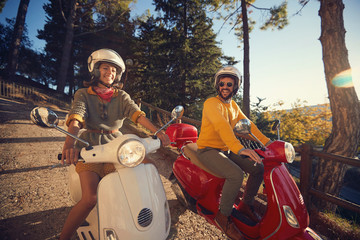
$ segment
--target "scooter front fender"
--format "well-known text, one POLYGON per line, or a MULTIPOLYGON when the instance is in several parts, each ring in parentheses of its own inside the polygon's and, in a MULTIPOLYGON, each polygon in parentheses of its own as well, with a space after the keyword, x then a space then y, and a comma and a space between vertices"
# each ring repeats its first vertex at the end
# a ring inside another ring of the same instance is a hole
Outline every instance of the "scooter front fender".
POLYGON ((115 172, 107 175, 100 181, 98 188, 98 201, 99 231, 100 239, 106 239, 107 235, 111 234, 112 236, 116 235, 118 239, 166 239, 169 233, 170 227, 170 216, 168 204, 163 186, 159 175, 153 164, 142 164, 133 168, 125 168, 119 169, 115 172))
POLYGON ((306 228, 304 232, 298 234, 290 239, 291 240, 322 240, 322 238, 315 233, 312 229, 308 227, 309 228, 306 228))

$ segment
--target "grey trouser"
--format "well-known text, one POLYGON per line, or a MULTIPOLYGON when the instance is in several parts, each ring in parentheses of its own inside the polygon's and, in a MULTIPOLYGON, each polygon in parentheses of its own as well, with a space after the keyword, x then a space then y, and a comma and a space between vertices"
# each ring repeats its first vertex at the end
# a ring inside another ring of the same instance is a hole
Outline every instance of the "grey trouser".
POLYGON ((231 214, 232 208, 242 184, 244 176, 244 171, 250 174, 245 189, 243 200, 247 205, 253 205, 255 195, 256 195, 263 179, 264 168, 263 164, 258 163, 254 166, 255 162, 246 156, 234 154, 233 152, 225 153, 217 149, 211 148, 206 148, 202 149, 198 149, 197 154, 200 161, 202 163, 214 173, 225 178, 220 204, 220 209, 221 213, 228 217, 231 214))

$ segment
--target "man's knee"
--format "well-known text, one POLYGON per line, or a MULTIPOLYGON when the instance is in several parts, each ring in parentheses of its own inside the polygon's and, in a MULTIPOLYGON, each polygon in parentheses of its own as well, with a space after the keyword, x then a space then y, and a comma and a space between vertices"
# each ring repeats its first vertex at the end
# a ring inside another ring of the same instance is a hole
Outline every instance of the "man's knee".
POLYGON ((236 183, 241 185, 243 181, 244 175, 244 173, 242 169, 238 168, 233 168, 231 171, 227 172, 227 176, 226 178, 231 181, 231 182, 236 183))

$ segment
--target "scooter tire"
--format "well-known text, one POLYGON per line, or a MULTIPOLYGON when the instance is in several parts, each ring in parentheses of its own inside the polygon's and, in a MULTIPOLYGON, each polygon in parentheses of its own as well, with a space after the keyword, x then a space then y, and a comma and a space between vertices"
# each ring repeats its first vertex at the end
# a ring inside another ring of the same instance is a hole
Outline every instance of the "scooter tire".
POLYGON ((172 181, 172 183, 171 187, 175 194, 179 202, 185 207, 195 213, 197 213, 196 204, 196 200, 189 195, 183 188, 179 182, 175 177, 172 181))

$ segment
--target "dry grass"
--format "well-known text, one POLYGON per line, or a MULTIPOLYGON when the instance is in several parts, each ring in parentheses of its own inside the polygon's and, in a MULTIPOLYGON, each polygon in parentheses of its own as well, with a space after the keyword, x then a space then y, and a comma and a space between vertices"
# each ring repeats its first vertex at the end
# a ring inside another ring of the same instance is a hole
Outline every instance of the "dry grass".
POLYGON ((328 237, 328 239, 335 240, 360 240, 360 226, 353 222, 340 217, 333 213, 320 212, 312 211, 310 214, 310 227, 322 234, 328 237))

